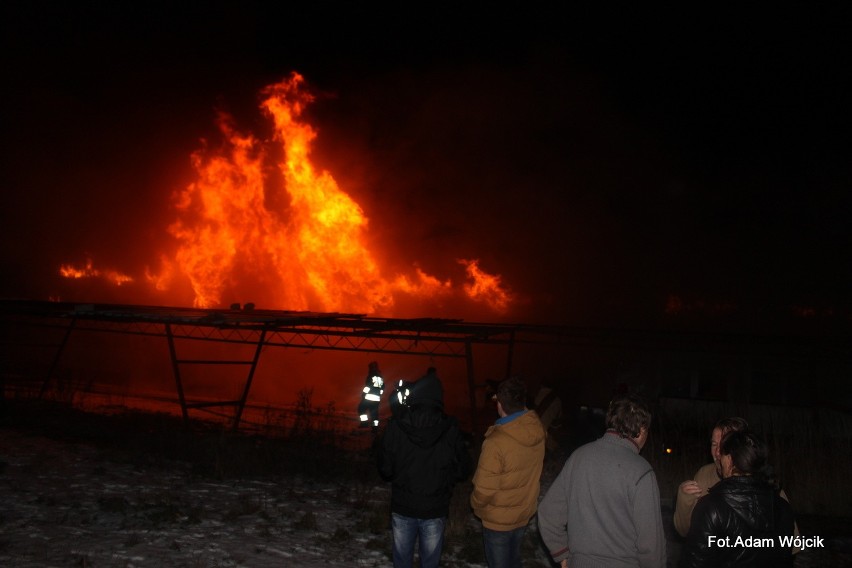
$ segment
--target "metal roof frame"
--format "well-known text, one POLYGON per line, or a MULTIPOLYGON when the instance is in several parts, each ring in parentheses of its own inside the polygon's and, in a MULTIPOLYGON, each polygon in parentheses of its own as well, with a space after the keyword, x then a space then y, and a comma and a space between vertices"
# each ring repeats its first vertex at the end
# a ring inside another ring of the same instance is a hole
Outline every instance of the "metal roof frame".
POLYGON ((383 353, 466 359, 472 418, 476 418, 475 389, 472 345, 477 344, 503 345, 507 350, 507 375, 511 370, 511 356, 518 325, 467 323, 462 320, 429 318, 399 319, 373 317, 357 314, 262 310, 233 306, 229 309, 208 309, 136 305, 0 300, 0 319, 5 322, 63 329, 64 334, 56 349, 41 388, 40 397, 47 392, 63 353, 73 333, 98 332, 163 337, 167 340, 178 399, 183 417, 189 420, 189 410, 210 407, 235 407, 233 428, 238 429, 263 347, 283 347, 318 350, 383 353), (181 369, 187 365, 228 365, 248 368, 240 399, 193 403, 185 397, 181 369), (188 340, 250 345, 255 346, 253 358, 246 360, 208 360, 180 358, 175 340, 188 340))

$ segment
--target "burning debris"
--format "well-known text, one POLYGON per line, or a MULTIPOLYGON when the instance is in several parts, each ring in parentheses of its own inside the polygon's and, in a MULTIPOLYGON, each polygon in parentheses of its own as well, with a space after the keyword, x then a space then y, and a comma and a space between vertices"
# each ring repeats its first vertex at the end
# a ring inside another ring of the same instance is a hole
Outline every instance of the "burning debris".
POLYGON ((94 268, 92 259, 87 259, 86 264, 82 268, 76 267, 71 264, 64 264, 60 266, 59 272, 61 276, 71 279, 96 278, 100 278, 119 286, 134 281, 133 278, 116 270, 110 269, 98 269, 94 268))

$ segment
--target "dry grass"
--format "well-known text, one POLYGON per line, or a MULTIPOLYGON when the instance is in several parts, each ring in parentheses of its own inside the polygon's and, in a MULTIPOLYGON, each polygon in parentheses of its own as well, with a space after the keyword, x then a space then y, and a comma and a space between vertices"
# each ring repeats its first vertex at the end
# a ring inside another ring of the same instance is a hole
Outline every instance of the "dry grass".
POLYGON ((311 430, 301 430, 289 436, 274 437, 232 432, 226 425, 193 420, 187 423, 175 415, 128 410, 122 413, 106 414, 82 411, 61 402, 20 399, 6 400, 1 421, 16 428, 56 439, 85 440, 111 449, 115 458, 129 463, 148 464, 170 461, 188 462, 193 475, 218 479, 232 479, 256 476, 284 478, 301 474, 319 480, 333 480, 342 477, 367 478, 365 467, 353 467, 353 461, 347 459, 325 431, 315 436, 311 430))

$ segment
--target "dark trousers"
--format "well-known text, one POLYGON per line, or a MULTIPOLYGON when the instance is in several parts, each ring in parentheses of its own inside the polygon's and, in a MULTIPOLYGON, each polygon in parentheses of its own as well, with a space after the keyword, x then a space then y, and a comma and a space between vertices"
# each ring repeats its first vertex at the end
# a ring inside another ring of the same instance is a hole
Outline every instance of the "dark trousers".
POLYGON ((526 526, 509 531, 499 531, 493 530, 483 527, 483 534, 485 546, 485 551, 487 563, 489 568, 519 568, 522 566, 521 555, 521 547, 524 535, 526 530, 526 526))

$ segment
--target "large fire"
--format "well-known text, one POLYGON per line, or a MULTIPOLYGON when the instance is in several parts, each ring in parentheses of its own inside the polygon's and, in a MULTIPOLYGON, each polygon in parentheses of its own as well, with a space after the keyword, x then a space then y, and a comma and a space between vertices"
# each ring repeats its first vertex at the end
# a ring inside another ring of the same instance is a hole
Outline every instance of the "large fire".
MULTIPOLYGON (((414 298, 437 298, 463 294, 501 314, 508 310, 513 298, 499 277, 482 271, 477 260, 457 260, 466 267, 467 282, 459 289, 449 280, 444 281, 415 267, 411 275, 398 274, 388 278, 367 243, 369 220, 360 206, 339 185, 328 171, 317 171, 311 160, 311 145, 318 133, 302 119, 304 109, 313 101, 302 76, 294 72, 289 78, 263 89, 261 109, 274 125, 273 141, 264 141, 238 130, 229 116, 220 113, 217 123, 225 143, 218 149, 206 145, 191 156, 197 179, 174 197, 175 220, 167 228, 178 244, 173 252, 161 255, 161 267, 155 271, 146 268, 146 279, 156 290, 167 291, 180 276, 190 281, 196 307, 213 307, 228 303, 234 297, 261 301, 265 308, 393 314, 395 302, 403 295, 414 298)), ((63 276, 78 277, 89 275, 68 272, 63 266, 63 276)))

